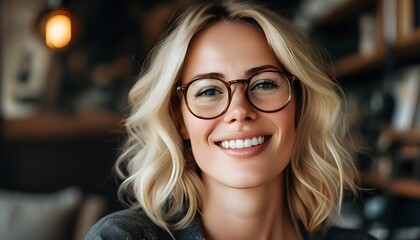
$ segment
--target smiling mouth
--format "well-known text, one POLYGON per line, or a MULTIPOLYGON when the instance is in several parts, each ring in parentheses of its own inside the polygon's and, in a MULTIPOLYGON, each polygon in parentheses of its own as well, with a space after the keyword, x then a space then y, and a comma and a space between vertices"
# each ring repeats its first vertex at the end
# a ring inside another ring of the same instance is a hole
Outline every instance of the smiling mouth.
POLYGON ((243 139, 239 139, 224 141, 220 142, 219 144, 222 148, 227 149, 239 149, 248 148, 263 144, 267 139, 268 138, 264 136, 260 136, 258 137, 249 138, 243 139))

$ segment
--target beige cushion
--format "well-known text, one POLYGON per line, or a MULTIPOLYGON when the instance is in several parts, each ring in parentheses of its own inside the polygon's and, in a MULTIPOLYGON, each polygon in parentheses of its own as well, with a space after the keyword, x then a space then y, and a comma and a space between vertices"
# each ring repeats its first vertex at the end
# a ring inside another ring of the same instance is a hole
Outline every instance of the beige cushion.
POLYGON ((68 239, 71 232, 70 228, 78 208, 82 200, 82 194, 80 190, 76 188, 68 188, 58 192, 49 194, 32 194, 12 191, 0 190, 0 239, 17 240, 25 239, 38 240, 53 240, 68 239))

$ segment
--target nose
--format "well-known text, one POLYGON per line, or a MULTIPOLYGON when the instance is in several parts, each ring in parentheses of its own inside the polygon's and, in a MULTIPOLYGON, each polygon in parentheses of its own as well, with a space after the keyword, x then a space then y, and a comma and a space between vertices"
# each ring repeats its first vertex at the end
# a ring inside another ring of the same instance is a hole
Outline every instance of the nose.
POLYGON ((251 121, 257 119, 258 114, 256 110, 249 102, 246 96, 246 84, 235 84, 231 86, 232 92, 231 101, 229 106, 224 116, 224 121, 228 123, 239 122, 251 121))

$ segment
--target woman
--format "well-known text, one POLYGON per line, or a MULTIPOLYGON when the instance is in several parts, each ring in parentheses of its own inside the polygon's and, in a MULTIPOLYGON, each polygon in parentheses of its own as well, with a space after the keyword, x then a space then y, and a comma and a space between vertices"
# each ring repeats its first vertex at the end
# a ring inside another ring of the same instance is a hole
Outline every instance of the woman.
POLYGON ((132 208, 106 216, 92 228, 86 239, 313 239, 371 239, 363 233, 331 227, 340 210, 340 205, 346 190, 356 193, 357 187, 354 181, 356 170, 352 162, 352 156, 345 143, 347 136, 338 87, 331 78, 319 55, 286 19, 259 5, 233 1, 224 1, 220 3, 198 3, 185 12, 151 53, 147 67, 129 95, 132 111, 125 124, 128 132, 128 139, 123 152, 117 163, 118 172, 125 180, 120 188, 120 195, 132 208))

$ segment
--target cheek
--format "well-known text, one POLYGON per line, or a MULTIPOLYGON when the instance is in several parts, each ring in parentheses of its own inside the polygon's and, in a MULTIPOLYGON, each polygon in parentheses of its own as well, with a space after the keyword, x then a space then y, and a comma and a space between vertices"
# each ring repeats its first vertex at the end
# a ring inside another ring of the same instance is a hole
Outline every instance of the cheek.
POLYGON ((284 152, 290 157, 295 141, 296 137, 295 118, 295 103, 293 100, 286 108, 276 114, 278 116, 272 116, 274 117, 273 121, 275 126, 277 129, 279 137, 276 144, 281 147, 284 152))
POLYGON ((198 118, 191 114, 184 103, 181 108, 183 122, 181 131, 184 138, 185 139, 187 139, 191 141, 192 146, 197 145, 197 143, 206 142, 208 137, 211 132, 212 126, 212 120, 203 120, 198 118))
POLYGON ((274 121, 277 123, 278 128, 281 128, 288 135, 294 136, 295 134, 295 122, 296 108, 296 104, 294 99, 293 97, 291 101, 288 105, 288 106, 281 111, 276 113, 275 119, 276 117, 278 121, 274 121))

